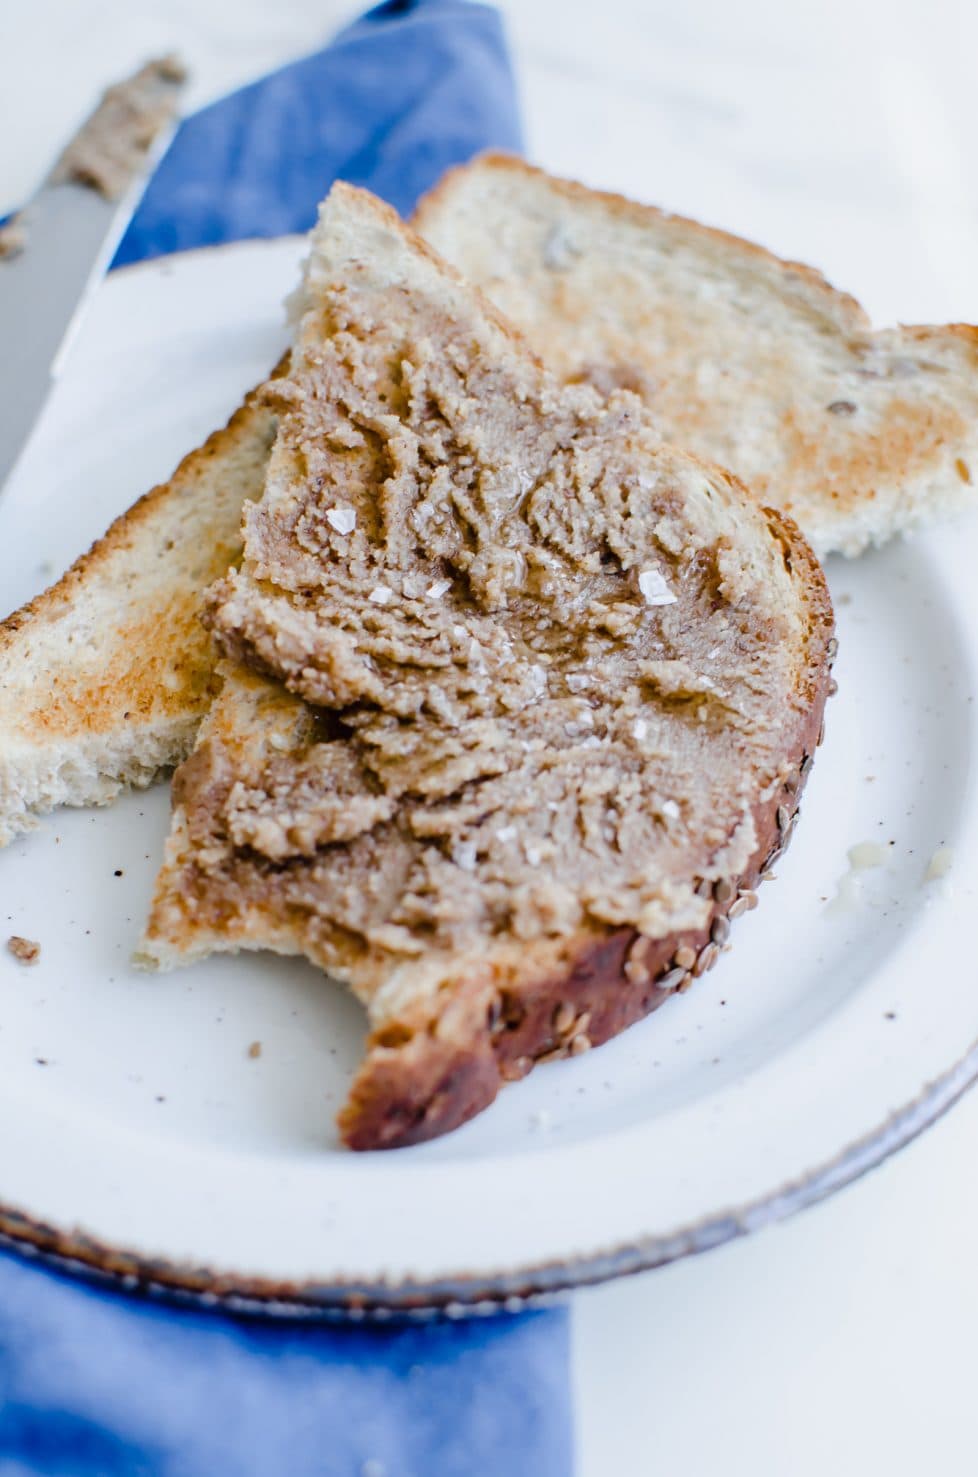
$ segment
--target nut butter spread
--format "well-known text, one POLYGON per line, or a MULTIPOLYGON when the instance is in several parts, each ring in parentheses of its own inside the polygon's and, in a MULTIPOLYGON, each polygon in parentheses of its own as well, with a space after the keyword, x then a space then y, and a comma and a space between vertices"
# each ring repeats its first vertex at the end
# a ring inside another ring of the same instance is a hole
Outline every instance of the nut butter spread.
POLYGON ((366 196, 334 189, 315 234, 291 376, 268 387, 280 417, 264 498, 247 513, 245 565, 212 592, 209 619, 226 653, 291 690, 241 676, 236 734, 212 728, 181 775, 178 793, 198 855, 196 906, 219 918, 256 903, 299 928, 323 962, 468 948, 503 932, 525 940, 626 923, 654 936, 701 924, 708 910, 694 883, 737 873, 757 846, 752 808, 779 772, 782 724, 794 723, 798 654, 806 639, 782 551, 763 514, 726 475, 661 445, 634 395, 558 386, 486 306, 366 196))
POLYGON ((131 77, 107 89, 94 113, 65 148, 52 174, 52 183, 78 183, 91 187, 111 200, 121 195, 138 169, 160 130, 175 114, 178 95, 186 73, 175 57, 165 57, 147 63, 131 77))

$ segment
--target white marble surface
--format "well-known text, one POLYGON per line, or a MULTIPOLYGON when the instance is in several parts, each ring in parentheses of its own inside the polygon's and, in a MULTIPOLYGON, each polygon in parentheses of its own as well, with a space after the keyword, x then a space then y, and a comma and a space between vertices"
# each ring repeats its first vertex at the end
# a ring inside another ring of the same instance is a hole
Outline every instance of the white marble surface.
MULTIPOLYGON (((978 96, 973 80, 978 11, 969 0, 685 0, 507 0, 532 154, 546 165, 751 235, 780 252, 810 261, 862 299, 878 320, 978 320, 978 185, 974 165, 978 96)), ((834 1200, 773 1231, 664 1271, 575 1296, 574 1335, 581 1477, 665 1473, 707 1477, 799 1477, 973 1469, 971 1336, 978 1323, 978 1175, 978 1095, 972 1094, 948 1118, 895 1160, 834 1200)), ((34 0, 0 16, 0 83, 6 143, 0 154, 0 211, 22 199, 99 88, 148 52, 178 47, 195 70, 191 104, 198 104, 315 45, 360 5, 342 0, 34 0)))

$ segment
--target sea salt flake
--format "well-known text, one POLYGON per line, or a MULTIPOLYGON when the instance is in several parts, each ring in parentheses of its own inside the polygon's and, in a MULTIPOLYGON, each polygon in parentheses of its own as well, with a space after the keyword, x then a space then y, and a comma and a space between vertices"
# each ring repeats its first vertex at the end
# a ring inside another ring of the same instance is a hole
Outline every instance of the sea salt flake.
POLYGON ((427 598, 436 600, 442 598, 448 591, 451 587, 451 581, 448 579, 441 579, 431 584, 426 591, 427 598))
POLYGON ((538 848, 528 845, 525 849, 526 859, 529 865, 534 867, 538 866, 541 860, 541 853, 538 848))
POLYGON ((515 838, 517 828, 513 825, 507 825, 496 831, 496 839, 505 844, 515 838))
POLYGON ((646 738, 648 731, 648 725, 645 719, 638 718, 633 722, 632 729, 632 735, 637 741, 641 741, 646 738))
POLYGON ((357 516, 355 509, 344 507, 327 509, 325 515, 327 521, 336 532, 342 535, 348 535, 355 529, 357 516))
POLYGON ((393 592, 388 586, 378 586, 371 591, 368 597, 369 601, 378 605, 387 605, 392 598, 393 592))
POLYGON ((452 860, 461 870, 474 871, 476 864, 476 845, 472 842, 458 842, 452 850, 452 860))
POLYGON ((660 808, 663 814, 671 819, 678 819, 680 816, 680 808, 677 802, 672 799, 665 799, 662 803, 660 808))
POLYGON ((657 569, 648 569, 640 572, 638 578, 639 588, 647 604, 651 606, 664 606, 677 602, 678 597, 672 593, 662 574, 657 569))

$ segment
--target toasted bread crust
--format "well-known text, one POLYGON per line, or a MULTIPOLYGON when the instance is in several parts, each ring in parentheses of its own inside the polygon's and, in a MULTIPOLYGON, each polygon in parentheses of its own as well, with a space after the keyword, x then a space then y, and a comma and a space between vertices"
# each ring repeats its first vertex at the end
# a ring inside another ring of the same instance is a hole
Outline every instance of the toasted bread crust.
POLYGON ((667 222, 701 237, 733 248, 779 269, 787 269, 796 277, 825 296, 826 304, 839 314, 847 317, 852 328, 863 331, 870 326, 870 321, 861 304, 852 296, 834 287, 821 272, 807 264, 779 257, 765 247, 734 234, 649 204, 640 203, 614 192, 596 190, 575 181, 559 178, 517 156, 498 150, 487 150, 467 163, 454 166, 420 199, 411 218, 412 227, 423 236, 428 222, 450 197, 458 181, 476 168, 511 176, 515 173, 546 182, 548 188, 567 199, 591 203, 600 202, 611 215, 643 225, 653 220, 667 222))
POLYGON ((808 711, 786 743, 782 782, 771 795, 753 807, 758 845, 745 870, 721 889, 705 927, 652 941, 627 928, 568 941, 564 967, 534 976, 525 963, 519 981, 499 979, 464 982, 454 988, 450 1014, 437 1020, 404 1023, 403 1040, 392 1042, 389 1026, 374 1036, 338 1121, 344 1142, 355 1151, 403 1147, 433 1139, 463 1124, 491 1103, 504 1082, 524 1077, 537 1062, 574 1054, 603 1043, 654 1010, 714 965, 733 919, 754 906, 756 885, 790 842, 813 752, 821 740, 825 704, 832 689, 831 669, 834 658, 834 617, 823 572, 797 528, 785 517, 769 509, 770 525, 807 592, 812 615, 807 668, 800 674, 808 711))

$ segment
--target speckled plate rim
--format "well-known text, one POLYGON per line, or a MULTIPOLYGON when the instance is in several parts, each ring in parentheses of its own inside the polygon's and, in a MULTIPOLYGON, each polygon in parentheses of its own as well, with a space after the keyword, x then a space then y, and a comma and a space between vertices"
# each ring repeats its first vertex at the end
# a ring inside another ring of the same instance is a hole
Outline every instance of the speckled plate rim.
POLYGON ((79 1232, 61 1231, 0 1202, 0 1246, 117 1292, 164 1300, 178 1305, 261 1318, 381 1323, 513 1313, 550 1302, 573 1290, 664 1267, 774 1225, 830 1197, 872 1171, 942 1118, 978 1080, 978 1044, 976 1040, 961 1059, 922 1090, 918 1097, 886 1118, 877 1128, 801 1176, 752 1201, 674 1230, 597 1252, 502 1272, 473 1272, 436 1282, 399 1281, 302 1283, 240 1277, 107 1246, 79 1232))

